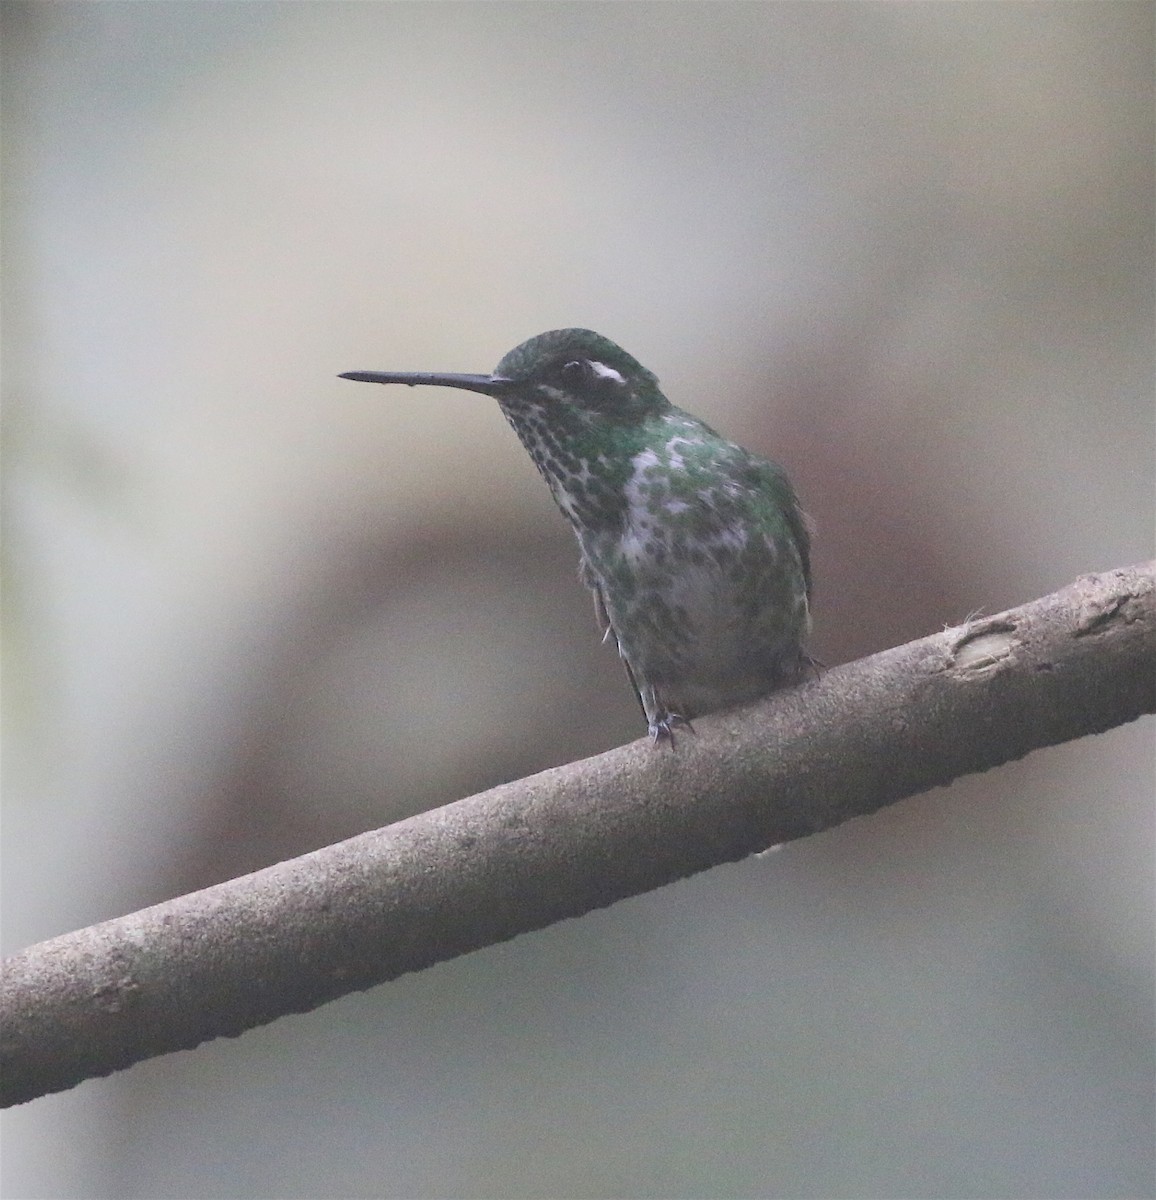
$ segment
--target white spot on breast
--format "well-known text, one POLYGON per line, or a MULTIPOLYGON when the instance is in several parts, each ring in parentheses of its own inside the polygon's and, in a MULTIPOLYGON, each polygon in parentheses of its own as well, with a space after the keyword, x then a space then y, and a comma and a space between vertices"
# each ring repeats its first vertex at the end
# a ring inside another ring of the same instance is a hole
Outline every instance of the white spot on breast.
POLYGON ((676 470, 681 469, 685 466, 685 460, 679 451, 679 447, 693 448, 703 445, 702 438, 692 438, 676 435, 667 442, 665 448, 670 466, 676 470))
POLYGON ((648 533, 650 516, 649 509, 650 502, 644 495, 643 490, 647 483, 646 472, 661 464, 658 456, 651 448, 645 448, 631 459, 632 473, 624 488, 624 496, 628 506, 627 517, 619 548, 624 557, 636 566, 646 555, 650 540, 648 533))
POLYGON ((650 447, 641 451, 632 458, 631 463, 633 473, 625 486, 626 497, 632 508, 641 505, 642 499, 642 489, 647 471, 659 465, 660 461, 656 453, 650 447))
POLYGON ((551 491, 558 506, 571 520, 577 521, 577 511, 568 491, 551 475, 548 479, 551 491))
POLYGON ((646 557, 648 542, 634 524, 628 526, 619 543, 619 550, 621 554, 633 567, 637 568, 640 562, 646 557))
POLYGON ((742 550, 746 546, 749 539, 749 530, 741 524, 733 524, 722 529, 718 534, 715 540, 718 547, 734 550, 742 550))

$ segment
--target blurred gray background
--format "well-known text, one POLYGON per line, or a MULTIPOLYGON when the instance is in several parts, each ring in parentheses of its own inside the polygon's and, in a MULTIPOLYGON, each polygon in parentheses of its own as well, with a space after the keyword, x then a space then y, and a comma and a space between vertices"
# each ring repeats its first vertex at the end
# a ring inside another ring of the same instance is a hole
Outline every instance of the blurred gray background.
MULTIPOLYGON (((1148 4, 4 3, 4 943, 7 951, 641 735, 641 719, 613 652, 599 644, 569 530, 495 405, 464 393, 387 390, 337 380, 349 368, 487 371, 516 342, 550 327, 585 324, 613 337, 659 374, 671 399, 788 467, 817 524, 815 653, 832 664, 1031 598, 1087 572, 1150 557, 1153 531, 1153 7, 1148 4)), ((819 836, 251 1033, 147 1064, 8 1113, 3 1124, 6 1197, 1133 1197, 1153 1195, 1153 721, 1059 748, 819 836)))

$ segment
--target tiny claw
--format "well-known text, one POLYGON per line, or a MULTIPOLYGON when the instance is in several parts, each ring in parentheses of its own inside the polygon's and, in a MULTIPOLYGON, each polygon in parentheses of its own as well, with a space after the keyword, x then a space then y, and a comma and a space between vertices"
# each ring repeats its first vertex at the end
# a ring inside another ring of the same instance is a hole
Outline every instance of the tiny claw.
POLYGON ((669 741, 672 751, 675 747, 674 726, 683 726, 691 733, 695 732, 690 720, 676 713, 667 713, 657 719, 649 722, 648 731, 654 746, 664 741, 669 741))

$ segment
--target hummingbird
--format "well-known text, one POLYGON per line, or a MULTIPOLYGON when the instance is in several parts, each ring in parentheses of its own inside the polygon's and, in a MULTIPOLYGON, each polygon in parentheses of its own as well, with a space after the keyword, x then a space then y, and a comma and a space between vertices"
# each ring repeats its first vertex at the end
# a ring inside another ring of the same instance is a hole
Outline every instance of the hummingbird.
POLYGON ((674 741, 674 728, 708 712, 741 704, 799 680, 812 663, 803 646, 810 629, 810 523, 783 468, 729 441, 666 398, 655 375, 608 338, 585 328, 547 331, 520 344, 503 357, 492 374, 353 371, 339 377, 358 381, 457 388, 493 397, 550 488, 556 504, 572 526, 580 548, 580 576, 591 592, 604 641, 612 637, 640 702, 653 742, 674 741))

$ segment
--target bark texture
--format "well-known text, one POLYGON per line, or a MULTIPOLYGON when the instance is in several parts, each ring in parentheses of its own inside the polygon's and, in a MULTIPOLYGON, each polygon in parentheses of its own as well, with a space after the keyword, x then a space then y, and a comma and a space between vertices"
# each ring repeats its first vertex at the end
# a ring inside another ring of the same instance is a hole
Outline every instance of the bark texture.
POLYGON ((0 1103, 19 1103, 218 1036, 232 1036, 290 1013, 306 1011, 347 994, 866 814, 912 794, 1015 759, 1035 749, 1103 731, 1156 710, 1156 563, 1091 575, 1029 604, 851 663, 754 705, 699 720, 673 750, 643 741, 497 788, 226 883, 36 945, 4 961, 0 991, 0 1103))

